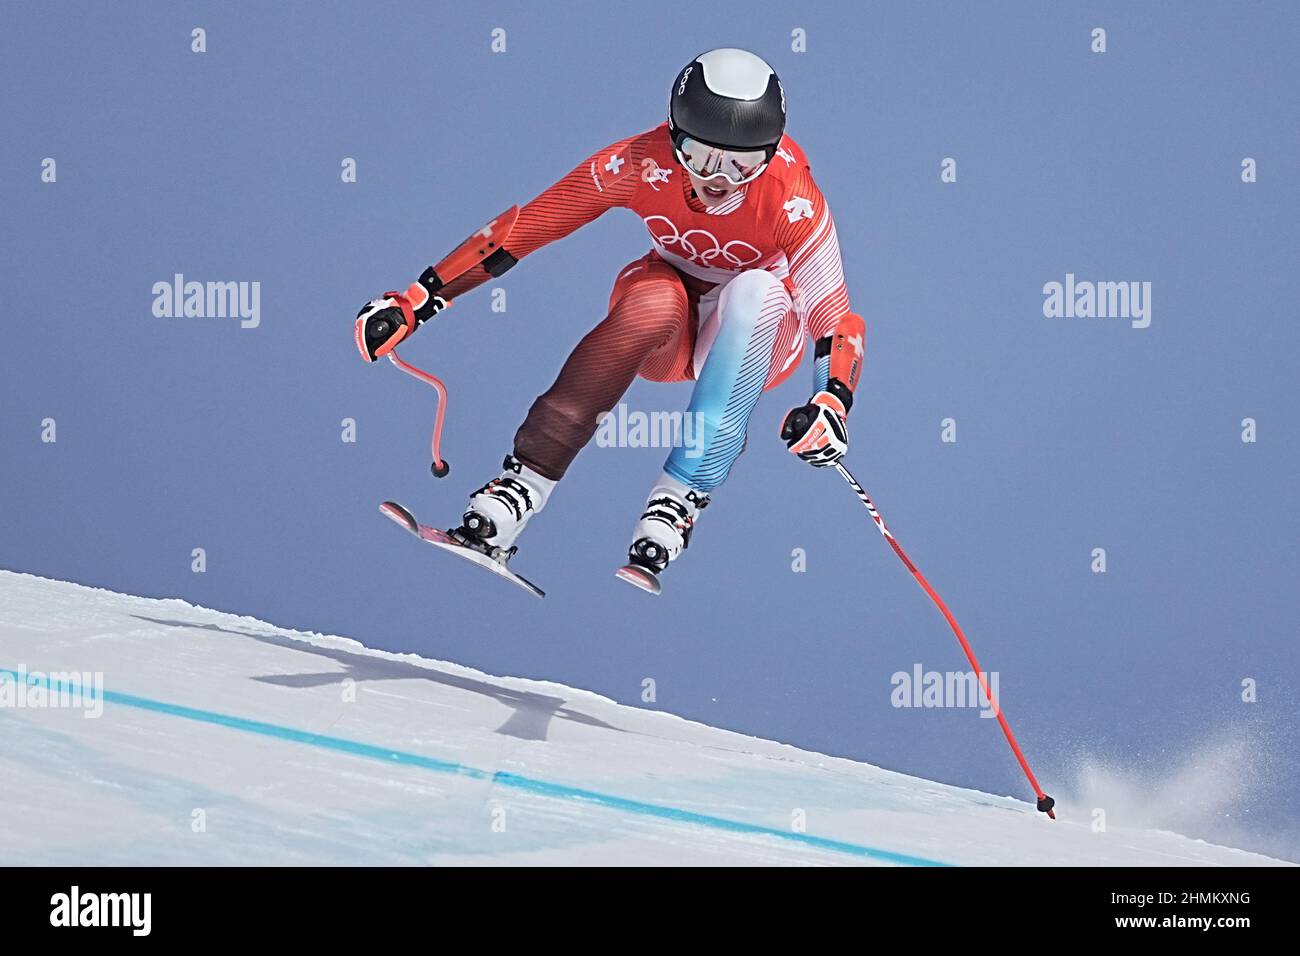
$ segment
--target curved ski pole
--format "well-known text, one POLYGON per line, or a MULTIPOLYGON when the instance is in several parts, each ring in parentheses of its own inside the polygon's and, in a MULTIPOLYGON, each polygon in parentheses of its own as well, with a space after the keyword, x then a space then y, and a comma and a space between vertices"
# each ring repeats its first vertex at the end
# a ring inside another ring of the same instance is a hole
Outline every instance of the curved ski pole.
POLYGON ((388 353, 388 357, 395 366, 414 377, 432 386, 438 394, 438 402, 431 442, 433 462, 432 471, 436 478, 445 477, 449 472, 449 466, 440 454, 440 448, 447 398, 447 391, 443 382, 436 377, 404 361, 393 350, 388 353))
MULTIPOLYGON (((449 283, 480 265, 489 276, 499 277, 518 261, 505 249, 504 244, 519 216, 519 206, 514 204, 469 237, 439 262, 425 270, 420 279, 407 290, 407 294, 424 296, 416 301, 421 302, 440 291, 449 283)), ((449 474, 449 465, 439 454, 448 391, 440 379, 402 360, 392 347, 386 354, 395 366, 436 389, 439 399, 431 441, 433 462, 431 470, 435 477, 442 478, 449 474)), ((408 323, 412 322, 409 306, 404 306, 408 323)), ((452 304, 449 298, 443 308, 452 304)))
POLYGON ((834 467, 855 492, 868 511, 879 531, 900 559, 941 612, 954 633, 974 671, 1015 756, 1037 797, 1037 809, 1055 820, 1054 799, 1043 792, 1019 746, 1013 733, 978 663, 971 647, 955 618, 941 598, 909 558, 886 525, 868 493, 841 462, 837 462, 834 467))

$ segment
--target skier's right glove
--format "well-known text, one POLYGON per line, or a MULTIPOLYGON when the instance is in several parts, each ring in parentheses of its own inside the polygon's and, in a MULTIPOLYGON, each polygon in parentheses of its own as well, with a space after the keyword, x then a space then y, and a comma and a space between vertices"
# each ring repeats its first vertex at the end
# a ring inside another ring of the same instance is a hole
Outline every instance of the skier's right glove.
POLYGON ((373 362, 387 354, 426 321, 449 304, 442 296, 430 294, 418 281, 405 292, 390 291, 366 304, 358 313, 355 329, 356 344, 366 362, 373 362))
POLYGON ((791 410, 783 423, 781 434, 791 452, 815 467, 827 467, 839 461, 847 451, 846 407, 840 398, 828 391, 820 391, 807 404, 791 410))

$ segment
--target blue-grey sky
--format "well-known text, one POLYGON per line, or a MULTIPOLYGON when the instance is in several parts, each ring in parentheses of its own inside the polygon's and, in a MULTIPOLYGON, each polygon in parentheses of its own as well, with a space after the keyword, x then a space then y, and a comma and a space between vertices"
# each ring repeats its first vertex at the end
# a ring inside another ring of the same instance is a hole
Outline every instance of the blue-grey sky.
MULTIPOLYGON (((1296 847, 1299 525, 1292 486, 1300 466, 1297 419, 1300 11, 1293 3, 827 3, 808 8, 754 0, 735 13, 696 4, 7 3, 0 48, 6 134, 0 140, 0 282, 10 313, 0 372, 0 566, 134 593, 168 596, 502 673, 553 679, 635 704, 653 677, 659 707, 686 717, 955 783, 1029 795, 995 724, 966 711, 892 708, 891 673, 966 666, 948 629, 837 477, 794 462, 775 435, 786 408, 807 398, 809 368, 760 401, 745 453, 656 601, 612 578, 663 451, 587 448, 526 536, 515 565, 549 591, 542 603, 405 536, 375 511, 390 496, 437 524, 455 521, 469 491, 494 474, 527 407, 603 310, 616 270, 648 247, 637 218, 617 211, 508 273, 504 314, 479 289, 419 333, 403 354, 445 377, 451 391, 445 446, 453 473, 440 483, 427 476, 433 393, 388 367, 362 364, 352 342, 353 315, 370 296, 406 284, 499 209, 530 198, 598 146, 661 122, 673 73, 696 53, 719 44, 748 47, 772 61, 786 85, 790 122, 835 213, 852 301, 868 322, 868 360, 852 416, 850 464, 999 679, 1006 711, 1048 789, 1067 790, 1085 754, 1115 766, 1126 781, 1165 781, 1217 738, 1239 742, 1249 783, 1226 809, 1261 850, 1296 847), (154 317, 152 286, 173 277, 261 283, 261 323, 154 317), (1151 282, 1151 322, 1043 316, 1043 285, 1070 274, 1082 280, 1151 282), (1258 703, 1241 702, 1242 679, 1258 680, 1258 703), (357 443, 340 441, 341 419, 357 420, 357 443), (354 157, 359 181, 341 182, 340 163, 354 157), (205 28, 207 52, 190 52, 193 28, 205 28), (1093 548, 1106 549, 1107 572, 1092 573, 1093 548), (202 547, 208 571, 191 572, 191 549, 202 547), (45 418, 56 420, 57 442, 40 441, 45 418), (1242 442, 1244 418, 1257 421, 1257 442, 1242 442), (56 160, 57 182, 41 182, 44 159, 56 160), (945 418, 956 420, 956 443, 940 441, 945 418), (1106 29, 1106 52, 1091 52, 1095 27, 1106 29), (1257 163, 1257 182, 1241 181, 1245 157, 1257 163), (941 161, 951 157, 958 180, 941 182, 941 161), (793 549, 805 549, 807 572, 792 571, 793 549)), ((627 400, 641 410, 684 408, 690 386, 636 383, 627 400)))

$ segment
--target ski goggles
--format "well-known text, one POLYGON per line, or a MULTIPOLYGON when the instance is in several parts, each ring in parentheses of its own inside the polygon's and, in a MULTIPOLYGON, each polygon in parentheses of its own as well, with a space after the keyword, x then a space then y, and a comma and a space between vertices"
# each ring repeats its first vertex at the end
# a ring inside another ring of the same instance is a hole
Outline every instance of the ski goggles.
POLYGON ((763 172, 769 161, 769 151, 764 149, 741 151, 721 148, 704 143, 689 137, 684 137, 675 145, 675 153, 680 163, 690 172, 704 180, 723 178, 733 185, 740 185, 750 182, 763 172))

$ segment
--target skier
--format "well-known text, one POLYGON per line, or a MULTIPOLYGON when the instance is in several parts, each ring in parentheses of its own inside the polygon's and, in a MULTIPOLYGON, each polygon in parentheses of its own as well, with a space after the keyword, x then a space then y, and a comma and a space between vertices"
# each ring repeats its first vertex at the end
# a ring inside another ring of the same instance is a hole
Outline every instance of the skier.
POLYGON ((358 315, 358 345, 369 362, 461 295, 616 206, 633 210, 645 223, 653 248, 618 272, 605 317, 576 345, 552 386, 533 402, 498 476, 472 494, 456 536, 502 563, 512 555, 520 532, 546 504, 571 463, 637 376, 656 382, 696 381, 687 412, 703 424, 702 451, 673 448, 634 529, 623 579, 658 594, 659 574, 689 545, 695 522, 745 447, 748 418, 762 392, 786 380, 803 357, 806 335, 814 340, 814 388, 810 401, 787 414, 781 434, 791 452, 818 468, 836 463, 847 450, 846 423, 864 356, 864 321, 850 309, 833 220, 800 146, 785 133, 785 93, 774 71, 760 56, 727 47, 699 55, 678 73, 670 93, 667 123, 600 149, 523 208, 488 270, 477 270, 450 281, 434 295, 420 285, 370 301, 358 315))

